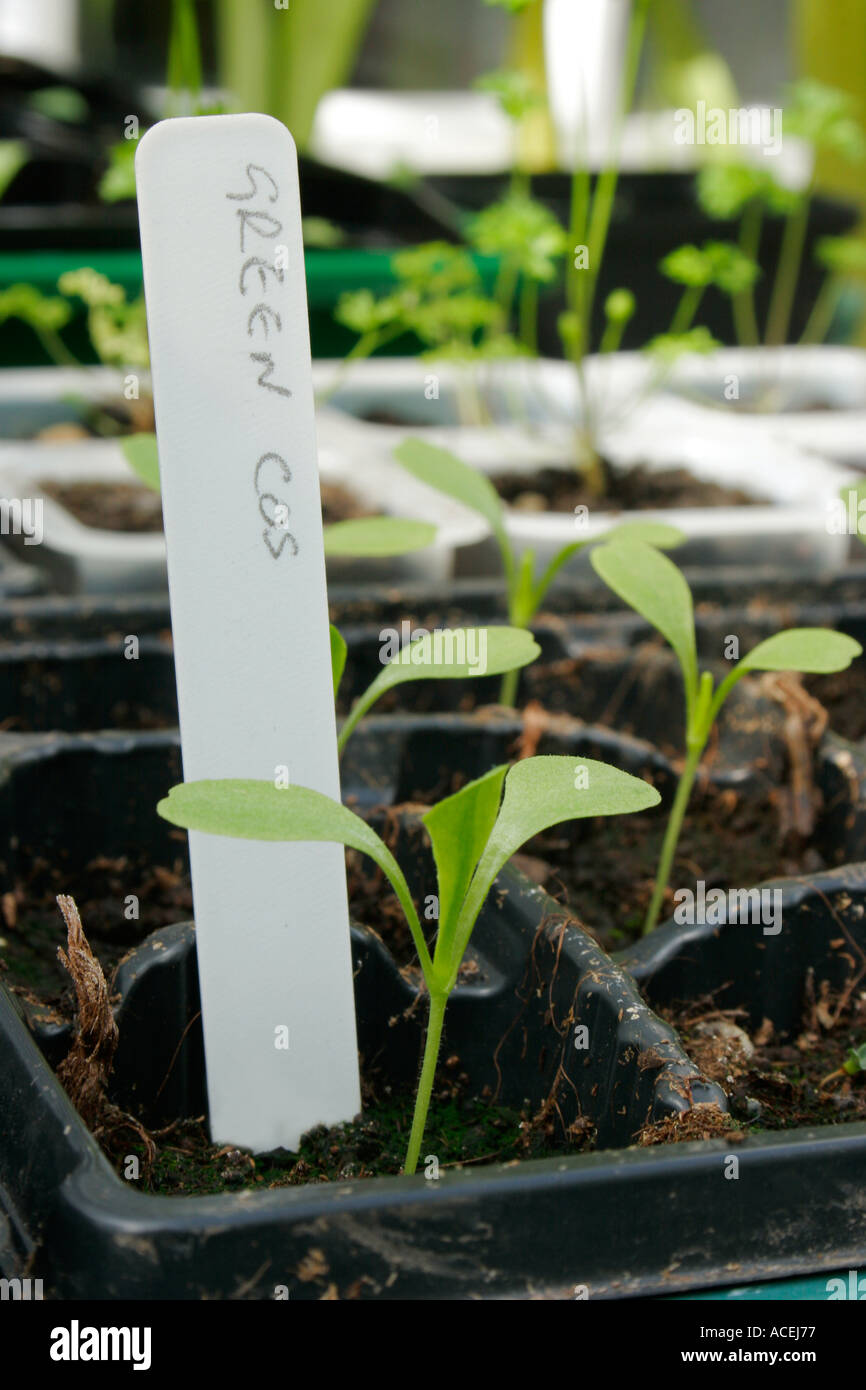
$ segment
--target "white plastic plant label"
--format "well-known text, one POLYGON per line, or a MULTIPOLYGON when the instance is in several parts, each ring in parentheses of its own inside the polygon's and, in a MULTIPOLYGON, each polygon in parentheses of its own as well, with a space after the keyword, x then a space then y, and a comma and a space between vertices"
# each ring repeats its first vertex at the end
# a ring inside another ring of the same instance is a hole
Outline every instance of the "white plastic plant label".
MULTIPOLYGON (((340 798, 296 151, 288 130, 273 118, 251 114, 175 119, 157 124, 142 140, 135 160, 176 663, 185 779, 241 777, 304 785, 340 798)), ((306 1129, 349 1120, 361 1109, 344 857, 341 845, 261 843, 191 833, 190 846, 212 1138, 260 1151, 295 1146, 306 1129)))

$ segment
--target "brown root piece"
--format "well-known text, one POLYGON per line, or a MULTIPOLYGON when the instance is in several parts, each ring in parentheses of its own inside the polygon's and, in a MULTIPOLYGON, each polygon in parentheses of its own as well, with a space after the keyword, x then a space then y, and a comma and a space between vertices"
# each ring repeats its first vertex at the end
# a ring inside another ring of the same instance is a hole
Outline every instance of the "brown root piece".
POLYGON ((107 1099, 107 1086, 119 1038, 118 1028, 112 1013, 108 989, 102 967, 90 948, 75 901, 71 896, 58 895, 57 900, 67 928, 67 951, 58 946, 58 957, 71 978, 75 990, 77 1005, 77 1029, 69 1052, 57 1070, 58 1077, 83 1120, 96 1137, 104 1137, 114 1147, 113 1141, 123 1131, 131 1131, 145 1144, 147 1164, 153 1161, 156 1151, 152 1138, 139 1122, 122 1111, 107 1099))
POLYGON ((75 990, 77 1003, 77 1031, 68 1055, 58 1068, 58 1076, 83 1119, 93 1130, 104 1109, 106 1087, 118 1041, 118 1029, 112 1013, 104 974, 87 941, 77 907, 72 896, 58 895, 57 902, 67 926, 67 952, 58 946, 58 957, 71 978, 75 990))
POLYGON ((814 782, 813 772, 814 750, 827 726, 828 714, 822 705, 804 690, 800 676, 790 673, 770 672, 761 677, 762 688, 769 697, 782 706, 784 713, 783 735, 787 746, 789 766, 789 779, 784 798, 780 804, 780 830, 783 843, 803 843, 812 835, 821 796, 814 782))
POLYGON ((658 1144, 685 1142, 692 1140, 704 1140, 738 1131, 739 1127, 733 1117, 713 1103, 702 1102, 676 1114, 669 1115, 660 1120, 647 1122, 637 1134, 635 1142, 640 1146, 650 1146, 658 1144))

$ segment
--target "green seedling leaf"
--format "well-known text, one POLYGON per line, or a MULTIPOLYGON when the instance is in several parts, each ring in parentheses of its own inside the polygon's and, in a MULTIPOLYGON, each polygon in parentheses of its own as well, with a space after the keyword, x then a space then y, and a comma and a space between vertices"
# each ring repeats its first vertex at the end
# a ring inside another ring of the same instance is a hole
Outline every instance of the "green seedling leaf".
POLYGON ((688 585, 680 570, 666 556, 644 541, 633 538, 627 545, 620 540, 594 548, 591 553, 591 563, 605 583, 664 636, 676 653, 684 676, 688 706, 690 711, 697 692, 697 661, 692 596, 688 585))
POLYGON ((530 664, 541 652, 530 633, 522 629, 505 626, 443 629, 422 636, 402 648, 384 668, 354 705, 341 730, 338 743, 340 751, 364 714, 387 691, 404 682, 422 679, 463 679, 503 673, 530 664))
POLYGON ((379 558, 405 554, 423 549, 436 541, 437 529, 433 524, 423 521, 390 517, 357 518, 334 523, 324 528, 324 546, 326 555, 337 557, 379 558))
POLYGON ((482 473, 462 461, 452 452, 419 439, 412 438, 404 441, 394 450, 394 456, 406 470, 420 481, 451 497, 482 516, 491 528, 501 550, 510 592, 513 581, 514 563, 511 547, 505 530, 503 505, 491 481, 482 473))
POLYGON ((737 667, 744 670, 795 671, 804 673, 827 674, 846 669, 854 658, 862 653, 862 648, 858 642, 845 634, 833 630, 820 628, 797 628, 776 634, 760 643, 742 658, 737 667))
POLYGON ((156 492, 160 492, 160 481, 157 440, 154 433, 139 433, 123 438, 122 449, 127 461, 142 482, 156 492))
POLYGON ((427 979, 432 977, 432 964, 406 880, 393 855, 375 832, 358 816, 343 805, 314 790, 296 785, 280 788, 269 782, 244 779, 199 780, 174 786, 157 807, 158 815, 176 826, 225 837, 266 841, 318 842, 341 843, 369 856, 387 876, 406 916, 427 979))
POLYGON ((557 824, 581 818, 625 814, 645 810, 659 803, 660 795, 650 784, 606 764, 590 759, 559 756, 537 756, 518 762, 507 773, 501 809, 460 910, 450 961, 453 976, 459 967, 479 913, 497 875, 506 862, 528 839, 557 824))
POLYGON ((861 644, 845 634, 822 628, 798 628, 779 633, 760 643, 744 656, 720 684, 713 699, 709 712, 710 726, 736 682, 749 671, 794 671, 811 674, 828 674, 847 669, 853 659, 862 653, 861 644))
POLYGON ((850 1075, 856 1075, 861 1072, 866 1070, 866 1042, 855 1048, 849 1049, 845 1062, 843 1064, 843 1070, 850 1075))
POLYGON ((337 695, 344 671, 347 657, 347 643, 337 628, 332 623, 329 627, 333 686, 335 700, 337 695))
POLYGON ((466 894, 478 861, 487 843, 498 813, 507 766, 501 765, 438 803, 422 818, 430 836, 437 872, 439 895, 439 928, 434 964, 448 959, 458 910, 466 894))
POLYGON ((556 554, 534 587, 531 610, 528 621, 533 617, 556 576, 573 555, 590 545, 602 544, 615 540, 628 544, 635 540, 640 540, 659 549, 673 548, 683 543, 686 537, 679 529, 665 523, 649 521, 635 521, 616 526, 596 538, 572 542, 556 554))

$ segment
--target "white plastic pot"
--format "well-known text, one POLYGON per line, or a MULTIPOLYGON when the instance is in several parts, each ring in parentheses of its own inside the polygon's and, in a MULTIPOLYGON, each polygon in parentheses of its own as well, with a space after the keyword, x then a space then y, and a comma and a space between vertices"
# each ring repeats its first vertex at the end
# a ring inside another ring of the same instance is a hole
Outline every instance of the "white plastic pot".
POLYGON ((866 350, 834 345, 808 346, 793 345, 775 348, 723 349, 708 356, 692 356, 679 362, 665 388, 719 415, 739 420, 753 430, 758 430, 866 471, 866 350))
MULTIPOLYGON (((507 528, 519 551, 531 547, 543 563, 570 541, 599 534, 615 522, 652 516, 678 526, 689 540, 677 557, 690 564, 777 564, 810 573, 830 572, 844 564, 849 541, 828 528, 829 506, 852 476, 851 469, 800 448, 765 424, 685 399, 678 385, 648 394, 654 368, 640 353, 621 353, 588 362, 589 395, 594 404, 600 449, 615 467, 686 468, 699 478, 734 486, 763 501, 754 505, 611 514, 600 512, 577 524, 570 514, 507 510, 507 528)), ((316 362, 313 382, 328 399, 327 410, 353 418, 360 451, 378 450, 384 460, 403 439, 415 435, 450 450, 487 474, 530 473, 535 469, 573 467, 575 422, 581 418, 581 403, 574 371, 566 362, 524 359, 485 365, 477 372, 476 385, 494 420, 489 425, 461 424, 457 404, 465 369, 411 359, 380 359, 356 363, 347 370, 337 363, 316 362), (377 417, 382 413, 396 416, 394 423, 382 423, 377 417)))
MULTIPOLYGON (((21 550, 29 561, 44 565, 68 591, 116 593, 166 587, 165 541, 162 533, 121 533, 84 526, 59 502, 43 494, 40 482, 136 482, 118 440, 97 438, 59 442, 42 441, 29 437, 43 427, 84 417, 87 406, 122 396, 122 378, 116 373, 102 369, 43 369, 4 371, 0 378, 0 498, 43 498, 43 544, 21 550)), ((406 477, 374 448, 360 449, 357 432, 340 413, 324 412, 319 424, 319 470, 322 481, 343 485, 367 508, 385 514, 433 521, 438 531, 436 542, 421 552, 385 560, 328 559, 329 577, 344 582, 424 578, 438 582, 452 576, 456 548, 481 541, 487 533, 483 520, 442 497, 431 508, 428 489, 406 477)))

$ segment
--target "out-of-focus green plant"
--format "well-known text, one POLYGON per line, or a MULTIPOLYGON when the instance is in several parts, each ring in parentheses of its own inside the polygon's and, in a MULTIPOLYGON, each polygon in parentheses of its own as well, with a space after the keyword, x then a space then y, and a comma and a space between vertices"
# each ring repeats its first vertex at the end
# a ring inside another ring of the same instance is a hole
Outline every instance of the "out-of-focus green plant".
POLYGON ((499 270, 493 296, 502 313, 502 323, 511 324, 514 316, 515 296, 519 301, 517 315, 519 339, 523 347, 534 355, 538 349, 538 299, 540 286, 553 284, 560 273, 567 246, 565 230, 552 212, 536 200, 518 191, 491 205, 472 219, 468 234, 470 243, 481 255, 499 256, 499 270))
POLYGON ((0 200, 4 196, 8 188, 22 167, 27 163, 28 155, 27 148, 24 142, 16 140, 0 140, 0 200))
POLYGON ((123 288, 92 268, 85 267, 78 270, 65 272, 58 281, 58 288, 64 296, 81 300, 86 305, 88 331, 94 349, 102 364, 111 366, 148 368, 150 363, 143 293, 129 301, 123 288))
POLYGON ((92 268, 85 267, 63 273, 58 282, 59 296, 47 296, 31 284, 16 284, 0 293, 0 322, 14 318, 26 323, 33 331, 53 363, 59 366, 81 365, 61 337, 61 333, 73 316, 72 300, 79 299, 87 306, 87 324, 92 345, 101 362, 109 366, 147 368, 149 364, 145 310, 142 294, 129 301, 123 288, 92 268))
MULTIPOLYGON (((487 417, 470 368, 484 360, 513 356, 522 350, 507 328, 503 306, 487 293, 480 273, 468 249, 443 242, 433 242, 395 254, 391 263, 397 284, 379 297, 366 289, 342 294, 335 311, 335 319, 357 335, 357 341, 344 359, 343 370, 404 335, 414 335, 422 343, 422 355, 428 359, 449 360, 469 370, 458 377, 459 410, 465 423, 484 423, 487 417)), ((342 372, 331 387, 330 394, 339 387, 342 372)))
POLYGON ((46 296, 33 285, 26 283, 17 283, 0 292, 0 323, 16 319, 28 325, 36 335, 45 352, 55 364, 60 366, 77 365, 77 361, 67 347, 60 334, 72 317, 72 308, 67 300, 58 296, 46 296))
POLYGON ((293 0, 282 10, 269 1, 252 3, 248 0, 216 0, 216 35, 220 84, 230 95, 239 111, 264 111, 287 124, 302 151, 308 144, 317 105, 324 94, 342 85, 349 77, 375 6, 375 0, 293 0))
POLYGON ((750 294, 760 273, 760 266, 733 242, 707 241, 700 247, 689 244, 677 248, 664 257, 659 267, 664 276, 681 287, 683 291, 666 334, 652 340, 648 346, 657 352, 661 349, 667 359, 678 342, 680 351, 708 351, 718 344, 705 328, 700 327, 695 331, 695 319, 705 294, 710 288, 715 288, 731 299, 734 304, 745 295, 750 294))
MULTIPOLYGON (((698 203, 710 217, 739 221, 739 248, 750 260, 757 261, 765 214, 785 217, 784 230, 763 338, 768 345, 780 345, 788 340, 792 311, 802 267, 804 247, 815 186, 814 171, 805 188, 796 191, 781 185, 770 171, 741 162, 722 159, 707 166, 698 174, 698 203)), ((857 117, 853 99, 845 92, 812 79, 803 79, 787 86, 782 109, 784 134, 800 137, 811 144, 817 155, 830 153, 852 164, 860 165, 866 155, 866 136, 857 117)), ((757 345, 762 339, 754 307, 753 284, 732 297, 738 339, 742 344, 757 345)), ((814 341, 821 326, 830 327, 827 318, 828 300, 823 301, 807 327, 808 339, 814 341)))
POLYGON ((566 312, 560 319, 560 335, 566 355, 575 366, 581 402, 582 420, 577 436, 577 463, 584 473, 588 485, 600 495, 604 490, 604 473, 597 455, 597 425, 586 372, 586 359, 590 350, 592 318, 600 272, 603 264, 618 182, 622 127, 633 100, 651 0, 634 0, 630 13, 617 128, 605 165, 593 182, 587 165, 577 163, 572 176, 570 214, 568 234, 569 254, 566 264, 566 312))
POLYGON ((826 272, 824 283, 814 305, 801 339, 805 343, 820 343, 826 340, 834 321, 844 293, 851 286, 858 285, 862 288, 866 279, 866 242, 852 236, 826 237, 819 238, 814 251, 815 259, 826 272))

